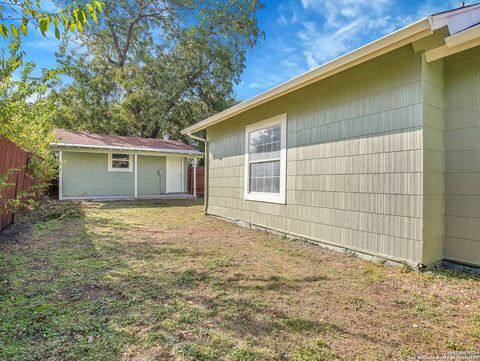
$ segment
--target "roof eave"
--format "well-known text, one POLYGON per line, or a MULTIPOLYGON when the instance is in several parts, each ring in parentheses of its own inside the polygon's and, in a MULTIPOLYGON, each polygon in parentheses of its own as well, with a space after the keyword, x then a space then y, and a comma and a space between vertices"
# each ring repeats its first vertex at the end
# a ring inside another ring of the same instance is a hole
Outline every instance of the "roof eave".
POLYGON ((107 150, 118 150, 140 152, 167 153, 174 154, 178 154, 196 156, 203 156, 202 152, 194 150, 180 150, 174 149, 156 148, 134 147, 108 146, 96 145, 77 144, 69 143, 55 142, 50 144, 51 149, 64 148, 88 149, 107 150))
POLYGON ((318 81, 376 57, 420 39, 433 33, 431 22, 431 17, 427 17, 418 21, 359 48, 310 71, 290 80, 254 97, 182 130, 182 134, 190 135, 241 113, 318 81))
POLYGON ((445 45, 426 51, 425 56, 427 62, 431 62, 472 48, 480 45, 480 24, 445 38, 445 45))

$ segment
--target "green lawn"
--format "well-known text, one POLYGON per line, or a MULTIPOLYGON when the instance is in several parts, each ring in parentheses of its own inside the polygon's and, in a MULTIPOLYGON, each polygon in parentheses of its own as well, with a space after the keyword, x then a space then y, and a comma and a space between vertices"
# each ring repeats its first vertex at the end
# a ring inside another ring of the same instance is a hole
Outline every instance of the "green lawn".
POLYGON ((480 279, 473 276, 449 273, 419 274, 400 267, 388 267, 355 258, 351 255, 327 251, 319 247, 240 227, 212 217, 204 217, 200 203, 172 202, 120 203, 116 202, 63 206, 53 204, 32 216, 33 226, 26 228, 20 223, 20 234, 13 237, 11 230, 0 238, 0 360, 338 360, 401 360, 413 355, 441 355, 450 350, 480 350, 480 279))

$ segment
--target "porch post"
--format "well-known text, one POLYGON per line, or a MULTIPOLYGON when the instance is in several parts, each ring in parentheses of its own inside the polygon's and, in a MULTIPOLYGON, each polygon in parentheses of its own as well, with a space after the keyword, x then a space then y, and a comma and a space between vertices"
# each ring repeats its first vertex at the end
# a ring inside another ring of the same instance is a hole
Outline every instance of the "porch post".
POLYGON ((59 163, 60 161, 59 168, 59 200, 63 200, 63 184, 62 186, 63 180, 63 167, 62 163, 63 159, 63 151, 59 151, 59 163))
POLYGON ((137 174, 138 169, 137 165, 138 161, 138 156, 136 153, 134 156, 134 197, 137 198, 138 194, 138 185, 137 174))
POLYGON ((197 189, 196 185, 197 181, 197 158, 194 158, 193 161, 193 196, 196 198, 197 189))

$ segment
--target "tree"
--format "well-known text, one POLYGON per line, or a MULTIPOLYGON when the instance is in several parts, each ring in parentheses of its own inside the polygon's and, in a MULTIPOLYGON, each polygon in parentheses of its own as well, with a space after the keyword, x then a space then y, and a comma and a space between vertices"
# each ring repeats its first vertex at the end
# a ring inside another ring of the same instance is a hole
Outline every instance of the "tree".
MULTIPOLYGON (((50 143, 54 141, 52 115, 54 111, 54 105, 47 95, 57 82, 57 71, 44 69, 38 77, 34 75, 35 66, 33 62, 23 63, 25 53, 21 49, 22 36, 28 35, 28 27, 31 23, 45 36, 52 23, 55 29, 55 36, 59 39, 61 30, 58 26, 63 25, 63 31, 83 31, 90 19, 97 22, 97 12, 102 12, 102 3, 97 1, 79 6, 69 6, 56 12, 43 11, 41 1, 23 0, 5 0, 0 2, 0 32, 8 46, 0 50, 0 136, 12 141, 31 154, 28 166, 29 173, 36 179, 36 185, 30 188, 6 205, 8 210, 13 210, 20 205, 33 205, 32 194, 42 190, 49 182, 54 177, 57 163, 48 148, 50 143)), ((6 181, 14 170, 10 169, 4 174, 0 174, 0 190, 13 185, 6 181)), ((5 210, 0 208, 0 213, 5 210)))
MULTIPOLYGON (((36 185, 28 189, 7 205, 7 209, 12 210, 21 205, 32 205, 32 194, 43 189, 54 175, 56 163, 48 147, 49 143, 54 141, 51 118, 53 110, 53 103, 46 98, 47 91, 56 81, 56 72, 44 70, 40 76, 32 76, 35 66, 32 62, 24 64, 22 60, 24 54, 19 49, 20 43, 14 42, 6 49, 2 49, 0 53, 0 104, 0 136, 13 141, 22 148, 31 153, 28 166, 29 173, 37 180, 36 185)), ((0 175, 0 189, 14 186, 6 181, 14 170, 12 169, 0 175)), ((5 209, 0 209, 1 213, 5 209)))
POLYGON ((256 13, 262 6, 258 0, 229 0, 220 2, 212 0, 174 0, 166 1, 144 0, 105 1, 103 20, 64 44, 59 53, 59 60, 65 71, 74 81, 52 95, 57 103, 56 123, 60 126, 107 133, 130 134, 156 138, 166 133, 178 138, 180 129, 198 119, 224 109, 234 103, 233 84, 238 81, 244 68, 246 48, 254 46, 263 34, 258 28, 256 13), (76 43, 80 44, 80 48, 71 48, 76 43))
POLYGON ((63 26, 64 31, 72 31, 77 30, 82 32, 86 24, 88 24, 89 18, 97 23, 97 12, 102 12, 102 4, 99 0, 87 3, 82 6, 77 6, 69 5, 57 12, 53 12, 44 10, 40 0, 4 0, 0 2, 0 34, 6 39, 13 37, 18 39, 21 35, 27 36, 29 24, 32 24, 45 36, 51 24, 53 24, 55 37, 60 40, 61 26, 63 26))

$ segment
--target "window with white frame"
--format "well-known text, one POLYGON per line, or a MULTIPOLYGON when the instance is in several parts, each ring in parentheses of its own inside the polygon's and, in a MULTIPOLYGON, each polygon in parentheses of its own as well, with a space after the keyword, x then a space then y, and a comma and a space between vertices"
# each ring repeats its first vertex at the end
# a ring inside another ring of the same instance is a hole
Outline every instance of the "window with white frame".
POLYGON ((246 128, 245 167, 245 192, 244 199, 251 200, 285 204, 286 146, 286 114, 282 114, 248 126, 246 128))
POLYGON ((133 168, 132 167, 132 155, 130 154, 116 153, 110 153, 108 157, 108 170, 111 171, 118 171, 131 172, 133 168))

